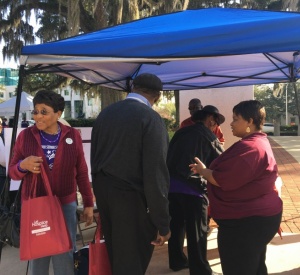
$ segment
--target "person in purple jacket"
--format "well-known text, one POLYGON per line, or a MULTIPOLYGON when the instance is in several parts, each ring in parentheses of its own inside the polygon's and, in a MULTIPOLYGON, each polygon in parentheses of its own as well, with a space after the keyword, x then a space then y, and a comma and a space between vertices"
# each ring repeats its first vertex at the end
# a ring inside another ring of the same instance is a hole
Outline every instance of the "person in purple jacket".
MULTIPOLYGON (((75 251, 77 222, 76 215, 77 204, 76 201, 76 194, 77 186, 83 198, 84 210, 83 215, 87 225, 91 224, 93 220, 93 197, 88 175, 88 170, 84 155, 81 137, 79 131, 73 128, 64 125, 58 121, 64 110, 65 105, 64 98, 53 91, 43 90, 37 92, 33 100, 34 110, 32 111, 33 117, 36 122, 34 126, 24 129, 19 135, 13 149, 13 156, 9 166, 9 174, 12 179, 17 180, 23 180, 21 200, 28 198, 33 178, 37 176, 37 196, 45 195, 43 188, 39 188, 42 179, 40 175, 42 165, 49 179, 52 191, 60 200, 72 242, 75 251)), ((62 254, 31 260, 29 266, 31 275, 35 275, 48 274, 50 261, 52 259, 54 274, 74 275, 73 251, 62 254)))
POLYGON ((277 166, 267 135, 261 132, 266 115, 264 106, 257 99, 239 102, 233 109, 233 120, 231 124, 233 135, 242 138, 211 163, 208 169, 199 159, 195 158, 196 163, 190 165, 191 171, 204 177, 208 182, 208 193, 211 209, 211 215, 218 225, 218 246, 223 274, 228 275, 268 275, 267 268, 265 262, 267 245, 272 239, 278 230, 281 221, 283 205, 275 189, 275 184, 278 174, 277 166))
POLYGON ((224 123, 225 118, 215 106, 207 105, 203 108, 195 112, 192 116, 194 123, 193 125, 179 129, 174 135, 170 142, 168 150, 167 163, 170 175, 170 188, 168 196, 169 202, 169 210, 171 218, 170 227, 172 234, 168 242, 169 267, 174 271, 179 271, 185 268, 189 268, 189 275, 210 275, 215 274, 212 270, 207 259, 208 205, 206 186, 206 180, 196 175, 192 175, 188 165, 192 162, 195 156, 199 157, 207 166, 224 151, 223 147, 211 128, 217 125, 224 123), (183 247, 185 235, 187 240, 187 251, 188 257, 184 254, 183 247))

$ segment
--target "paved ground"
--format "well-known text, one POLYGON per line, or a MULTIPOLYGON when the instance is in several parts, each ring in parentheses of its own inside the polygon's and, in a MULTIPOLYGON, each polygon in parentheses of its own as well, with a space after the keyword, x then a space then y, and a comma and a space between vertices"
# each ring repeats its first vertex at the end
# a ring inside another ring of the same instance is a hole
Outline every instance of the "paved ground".
MULTIPOLYGON (((278 165, 279 173, 280 177, 282 178, 283 184, 281 192, 281 197, 283 201, 283 216, 281 225, 283 232, 300 233, 300 137, 289 137, 281 136, 279 137, 273 137, 269 139, 272 146, 275 157, 278 165)), ((300 247, 299 252, 300 254, 300 247)))
MULTIPOLYGON (((283 230, 283 240, 277 234, 268 246, 267 257, 266 261, 270 275, 300 275, 300 262, 299 258, 300 248, 300 137, 270 137, 270 142, 273 149, 283 183, 281 195, 284 205, 283 218, 281 226, 283 230)), ((19 250, 11 247, 4 247, 0 267, 0 274, 20 275, 26 273, 26 262, 19 261, 19 250)), ((190 273, 186 270, 174 273, 168 268, 167 244, 163 246, 155 249, 151 262, 147 271, 146 275, 186 275, 190 273)), ((216 227, 208 239, 208 259, 212 267, 215 272, 221 272, 220 262, 216 242, 217 228, 216 227)), ((87 242, 92 236, 93 232, 87 230, 84 234, 87 242)), ((82 244, 78 242, 79 248, 82 244)), ((49 275, 53 275, 52 270, 49 275)))

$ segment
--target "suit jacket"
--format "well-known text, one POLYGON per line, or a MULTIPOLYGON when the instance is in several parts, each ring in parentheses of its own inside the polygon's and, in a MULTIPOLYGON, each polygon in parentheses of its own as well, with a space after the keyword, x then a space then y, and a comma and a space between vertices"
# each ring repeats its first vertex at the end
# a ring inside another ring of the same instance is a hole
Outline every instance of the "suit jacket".
POLYGON ((168 144, 168 136, 164 122, 157 112, 145 104, 133 99, 127 99, 111 105, 102 110, 95 122, 92 132, 91 151, 91 164, 92 178, 94 178, 98 172, 103 172, 118 180, 123 184, 144 193, 150 213, 151 219, 162 235, 169 233, 168 193, 169 187, 169 176, 166 164, 166 160, 168 144))

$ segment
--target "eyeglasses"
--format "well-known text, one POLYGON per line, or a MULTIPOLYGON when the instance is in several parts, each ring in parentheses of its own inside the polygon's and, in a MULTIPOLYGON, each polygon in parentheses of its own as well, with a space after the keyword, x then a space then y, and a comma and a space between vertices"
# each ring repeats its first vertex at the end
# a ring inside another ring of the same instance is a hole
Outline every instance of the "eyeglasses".
POLYGON ((215 121, 211 121, 211 127, 213 127, 219 124, 215 121))
POLYGON ((220 122, 218 117, 216 116, 214 116, 214 120, 217 125, 220 126, 220 122))
POLYGON ((48 115, 48 114, 52 112, 50 111, 48 111, 44 109, 40 111, 36 110, 34 110, 30 113, 33 115, 37 115, 40 114, 44 116, 44 115, 48 115))

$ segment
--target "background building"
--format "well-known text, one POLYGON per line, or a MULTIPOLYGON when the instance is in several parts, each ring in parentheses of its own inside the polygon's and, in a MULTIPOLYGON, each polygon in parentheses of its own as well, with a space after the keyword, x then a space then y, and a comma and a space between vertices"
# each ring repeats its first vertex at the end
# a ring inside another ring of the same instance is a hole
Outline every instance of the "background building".
POLYGON ((6 101, 7 100, 14 96, 16 85, 17 87, 18 81, 18 75, 19 71, 18 69, 0 68, 0 102, 6 101))
MULTIPOLYGON (((101 106, 99 97, 91 96, 93 97, 88 98, 86 93, 81 95, 79 91, 72 90, 70 87, 64 87, 56 90, 63 96, 65 100, 65 109, 63 117, 68 119, 85 118, 92 118, 97 116, 100 111, 100 106, 101 106)), ((0 102, 4 102, 14 96, 16 92, 16 88, 18 84, 18 78, 19 69, 0 68, 0 102)), ((27 116, 29 115, 24 113, 23 116, 25 116, 28 121, 32 118, 27 116)))

